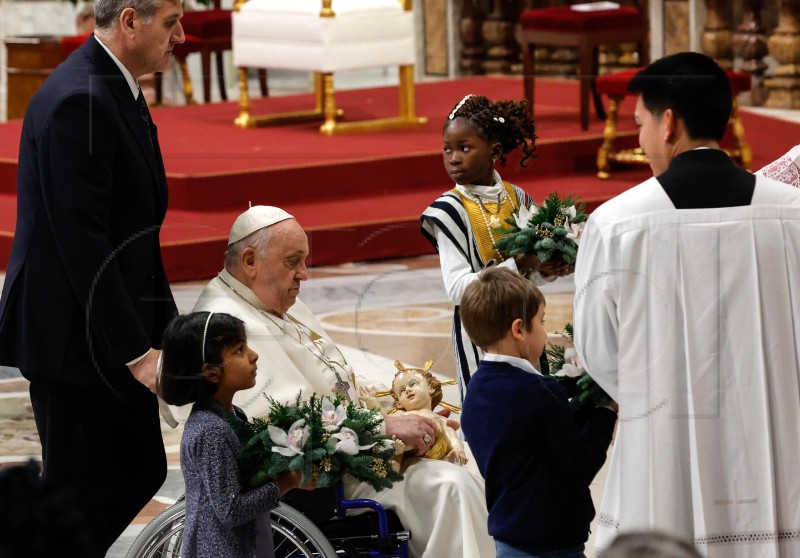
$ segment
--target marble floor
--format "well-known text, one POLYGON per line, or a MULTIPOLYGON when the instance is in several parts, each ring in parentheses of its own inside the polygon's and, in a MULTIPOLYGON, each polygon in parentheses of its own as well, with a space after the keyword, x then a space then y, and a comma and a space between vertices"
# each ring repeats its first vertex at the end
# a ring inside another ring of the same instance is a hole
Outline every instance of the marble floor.
MULTIPOLYGON (((344 265, 311 269, 310 280, 302 285, 301 297, 322 320, 331 337, 341 346, 357 373, 388 384, 393 376, 395 358, 412 365, 421 365, 427 360, 434 360, 434 371, 443 377, 454 377, 454 364, 451 352, 450 334, 452 307, 446 297, 436 255, 408 259, 344 265)), ((30 406, 26 382, 15 369, 0 369, 0 466, 23 462, 29 457, 39 458, 40 449, 30 406)), ((162 430, 169 463, 168 477, 163 487, 112 548, 108 557, 122 558, 135 537, 148 521, 182 494, 183 485, 178 456, 181 428, 173 429, 162 422, 162 430)), ((564 278, 543 287, 548 300, 546 324, 555 341, 561 337, 556 334, 571 318, 573 284, 570 278, 564 278)), ((181 312, 190 312, 205 281, 173 284, 173 292, 181 312)), ((445 390, 445 400, 457 402, 457 393, 453 385, 445 390)))

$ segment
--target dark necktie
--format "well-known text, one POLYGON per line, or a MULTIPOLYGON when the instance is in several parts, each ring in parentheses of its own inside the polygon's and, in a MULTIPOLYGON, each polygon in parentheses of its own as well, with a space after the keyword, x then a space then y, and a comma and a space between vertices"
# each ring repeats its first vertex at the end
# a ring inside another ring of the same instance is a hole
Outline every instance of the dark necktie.
POLYGON ((142 119, 145 124, 148 138, 152 149, 154 149, 152 137, 151 132, 151 125, 152 123, 148 107, 141 90, 140 89, 136 100, 139 107, 142 119))

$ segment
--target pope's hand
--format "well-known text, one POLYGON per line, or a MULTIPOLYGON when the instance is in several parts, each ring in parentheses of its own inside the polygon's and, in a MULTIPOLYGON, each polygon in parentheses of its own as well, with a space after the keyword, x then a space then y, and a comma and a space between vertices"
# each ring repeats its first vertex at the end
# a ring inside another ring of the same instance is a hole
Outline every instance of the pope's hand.
POLYGON ((128 367, 135 379, 141 383, 153 393, 157 393, 156 379, 157 375, 157 368, 159 357, 161 351, 151 348, 142 359, 128 367))
POLYGON ((387 434, 391 436, 395 436, 404 442, 406 446, 413 446, 416 450, 415 455, 419 456, 425 453, 430 446, 434 443, 435 431, 433 420, 414 413, 408 413, 400 415, 389 415, 385 418, 386 430, 387 434))

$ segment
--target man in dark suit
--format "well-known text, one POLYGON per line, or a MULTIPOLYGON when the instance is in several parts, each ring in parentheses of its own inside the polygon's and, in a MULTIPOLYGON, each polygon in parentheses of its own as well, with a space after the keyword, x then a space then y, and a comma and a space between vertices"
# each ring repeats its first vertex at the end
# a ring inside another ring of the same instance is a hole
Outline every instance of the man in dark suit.
POLYGON ((16 366, 28 380, 35 418, 42 445, 44 478, 57 488, 69 491, 90 525, 96 556, 102 556, 166 479, 166 463, 155 394, 156 368, 162 331, 177 312, 160 256, 159 231, 167 209, 167 183, 156 131, 138 85, 139 76, 166 68, 173 46, 184 41, 180 0, 96 0, 96 32, 75 53, 59 66, 34 97, 25 115, 19 155, 17 227, 0 305, 0 364, 16 366))

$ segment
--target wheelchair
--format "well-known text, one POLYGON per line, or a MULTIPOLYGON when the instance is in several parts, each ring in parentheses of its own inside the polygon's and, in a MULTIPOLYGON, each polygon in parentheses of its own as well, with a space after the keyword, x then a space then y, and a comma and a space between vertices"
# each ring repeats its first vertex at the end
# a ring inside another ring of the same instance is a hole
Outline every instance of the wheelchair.
MULTIPOLYGON (((342 484, 338 483, 335 488, 335 517, 325 520, 316 519, 316 524, 303 512, 283 501, 270 512, 275 558, 408 558, 409 553, 408 544, 411 534, 403 528, 394 512, 385 510, 377 501, 365 499, 348 500, 344 498, 342 484), (363 509, 372 510, 353 516, 347 516, 346 511, 352 509, 363 509)), ((179 500, 148 523, 134 541, 125 558, 179 558, 182 541, 185 516, 185 501, 182 495, 179 500)))

